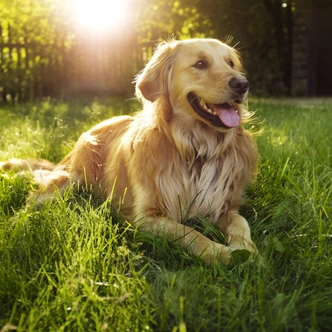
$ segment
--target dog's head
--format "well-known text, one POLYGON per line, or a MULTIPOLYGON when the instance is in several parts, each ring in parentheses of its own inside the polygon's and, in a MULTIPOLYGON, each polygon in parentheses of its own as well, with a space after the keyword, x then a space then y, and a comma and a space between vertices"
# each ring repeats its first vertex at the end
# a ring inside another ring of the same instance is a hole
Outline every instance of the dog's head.
POLYGON ((192 40, 165 42, 160 44, 149 63, 137 78, 136 85, 136 92, 139 97, 154 102, 162 95, 168 96, 174 112, 177 116, 189 117, 202 121, 220 131, 238 127, 244 114, 243 104, 247 97, 249 86, 248 80, 244 77, 238 53, 231 47, 215 39, 190 39, 192 40))

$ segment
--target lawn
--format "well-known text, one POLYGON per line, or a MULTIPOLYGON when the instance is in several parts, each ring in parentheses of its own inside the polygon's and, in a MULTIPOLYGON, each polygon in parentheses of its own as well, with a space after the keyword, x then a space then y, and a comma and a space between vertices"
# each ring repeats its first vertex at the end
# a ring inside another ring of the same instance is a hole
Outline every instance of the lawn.
MULTIPOLYGON (((136 230, 118 216, 116 207, 112 207, 111 200, 102 203, 87 191, 79 195, 74 191, 69 191, 64 199, 58 198, 56 203, 46 205, 38 211, 31 207, 24 208, 28 193, 35 185, 29 176, 0 172, 0 331, 158 331, 331 331, 332 321, 332 150, 332 100, 316 99, 253 99, 249 108, 256 111, 255 120, 249 127, 255 133, 260 153, 260 169, 256 182, 248 187, 246 201, 241 210, 250 223, 254 240, 264 260, 264 264, 206 267, 197 259, 186 254, 181 248, 162 239, 136 230)), ((47 101, 14 105, 0 104, 0 161, 15 157, 36 157, 59 161, 72 147, 79 135, 85 130, 104 119, 119 114, 133 113, 139 106, 135 101, 105 100, 72 102, 47 101)), ((217 236, 204 220, 199 227, 213 238, 217 236)))

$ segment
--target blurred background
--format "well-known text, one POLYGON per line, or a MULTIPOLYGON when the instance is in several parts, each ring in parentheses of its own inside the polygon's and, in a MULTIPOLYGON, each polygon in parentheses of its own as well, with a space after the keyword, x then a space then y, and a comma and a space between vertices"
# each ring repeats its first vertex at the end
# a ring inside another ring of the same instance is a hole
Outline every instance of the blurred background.
POLYGON ((226 41, 237 48, 242 55, 246 72, 251 84, 251 92, 256 95, 332 96, 332 45, 331 41, 332 25, 332 0, 153 0, 0 0, 0 100, 31 100, 39 98, 63 98, 97 96, 132 96, 134 92, 133 78, 142 69, 150 57, 157 42, 172 37, 183 39, 195 37, 211 37, 226 41))

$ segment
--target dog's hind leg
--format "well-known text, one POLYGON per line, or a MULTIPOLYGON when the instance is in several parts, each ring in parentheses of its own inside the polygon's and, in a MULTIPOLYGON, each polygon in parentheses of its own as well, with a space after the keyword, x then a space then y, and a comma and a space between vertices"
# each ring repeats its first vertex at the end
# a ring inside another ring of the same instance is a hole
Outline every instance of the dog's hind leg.
POLYGON ((33 172, 34 177, 40 185, 40 188, 30 196, 29 202, 33 204, 34 203, 39 207, 47 201, 53 201, 58 193, 62 197, 66 189, 73 185, 77 185, 78 189, 88 185, 94 187, 98 187, 98 181, 102 168, 103 163, 100 158, 101 145, 96 137, 90 133, 84 133, 79 139, 75 145, 74 149, 59 162, 52 171, 48 172, 42 171, 38 172, 38 171, 33 172))
POLYGON ((46 201, 54 201, 56 196, 55 194, 56 192, 61 196, 63 196, 65 190, 71 185, 72 181, 69 176, 68 172, 64 170, 54 170, 49 172, 41 171, 34 171, 34 177, 39 184, 39 189, 33 192, 30 196, 28 202, 29 205, 34 204, 38 207, 42 206, 46 201))

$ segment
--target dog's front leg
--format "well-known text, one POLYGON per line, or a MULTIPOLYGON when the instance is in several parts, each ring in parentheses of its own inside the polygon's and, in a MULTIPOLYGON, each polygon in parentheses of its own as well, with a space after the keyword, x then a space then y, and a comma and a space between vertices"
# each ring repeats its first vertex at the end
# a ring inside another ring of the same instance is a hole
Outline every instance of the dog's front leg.
POLYGON ((232 252, 239 250, 246 250, 253 255, 259 254, 258 253, 257 249, 251 238, 251 234, 249 226, 247 220, 236 212, 232 212, 234 213, 229 213, 223 217, 217 225, 217 226, 224 234, 226 238, 227 243, 230 250, 232 252))
POLYGON ((199 257, 208 265, 213 265, 221 262, 228 264, 230 260, 231 254, 229 247, 212 241, 197 231, 190 227, 181 224, 177 222, 164 217, 146 217, 137 221, 136 223, 141 230, 154 233, 161 236, 165 236, 170 242, 175 242, 185 249, 186 251, 199 257))

